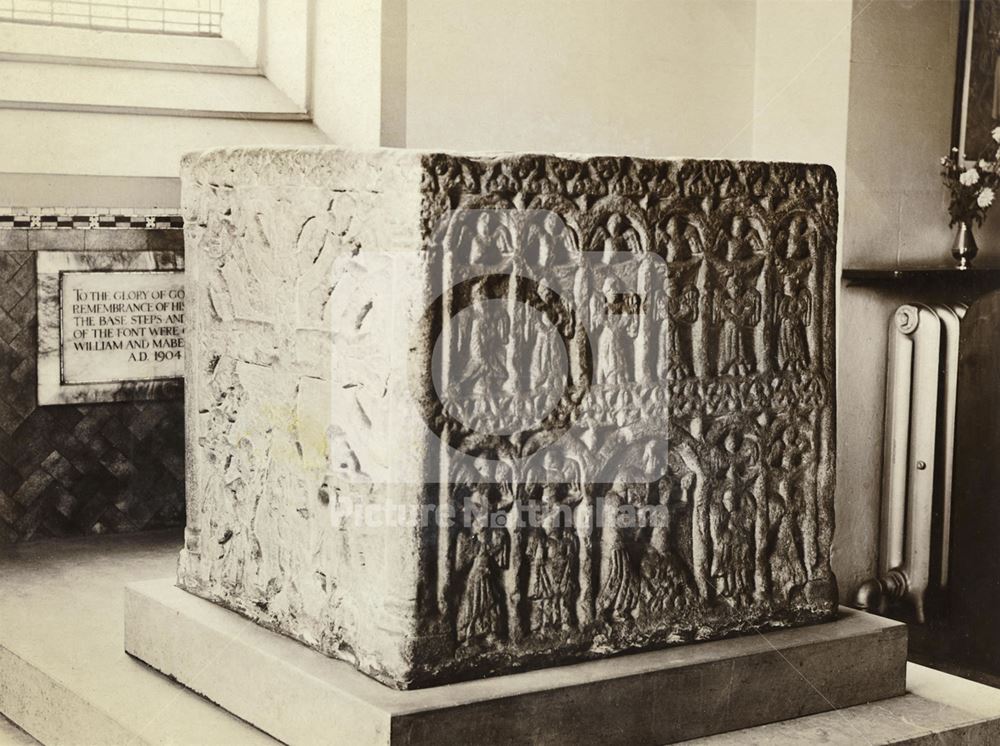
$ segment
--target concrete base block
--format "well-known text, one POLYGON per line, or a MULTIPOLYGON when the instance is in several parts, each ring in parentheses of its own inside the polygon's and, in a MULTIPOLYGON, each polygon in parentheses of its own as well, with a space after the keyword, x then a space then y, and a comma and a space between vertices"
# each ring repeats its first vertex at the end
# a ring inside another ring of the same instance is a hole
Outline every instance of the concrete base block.
POLYGON ((168 579, 131 584, 125 594, 125 651, 285 743, 404 744, 449 743, 552 743, 661 744, 736 730, 903 695, 905 689, 907 636, 905 625, 844 608, 834 622, 411 691, 394 691, 359 673, 349 664, 329 658, 223 608, 182 591, 168 579))

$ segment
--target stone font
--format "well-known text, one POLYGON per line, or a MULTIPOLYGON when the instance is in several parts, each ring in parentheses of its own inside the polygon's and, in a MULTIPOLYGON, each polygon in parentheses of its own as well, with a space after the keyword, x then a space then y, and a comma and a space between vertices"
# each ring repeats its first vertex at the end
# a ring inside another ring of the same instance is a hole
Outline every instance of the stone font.
POLYGON ((186 161, 184 187, 190 279, 188 527, 179 584, 398 687, 419 686, 831 618, 836 609, 836 587, 829 563, 834 487, 834 279, 838 197, 832 169, 798 164, 528 155, 477 157, 393 151, 217 151, 186 161))

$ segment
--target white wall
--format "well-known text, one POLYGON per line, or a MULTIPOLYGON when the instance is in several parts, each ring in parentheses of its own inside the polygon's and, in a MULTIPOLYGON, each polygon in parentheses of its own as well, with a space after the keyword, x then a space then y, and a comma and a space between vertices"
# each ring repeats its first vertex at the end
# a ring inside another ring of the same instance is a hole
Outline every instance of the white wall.
MULTIPOLYGON (((310 38, 310 18, 314 0, 259 0, 264 3, 261 18, 263 25, 260 31, 259 63, 270 81, 304 111, 309 106, 309 59, 311 51, 310 38)), ((325 4, 321 0, 317 5, 325 4)))
POLYGON ((222 21, 222 36, 235 44, 251 64, 258 64, 259 60, 260 21, 261 17, 261 2, 267 0, 237 0, 225 3, 222 21))
POLYGON ((754 75, 753 157, 764 160, 785 160, 827 163, 836 169, 839 183, 843 186, 846 160, 852 14, 852 0, 756 0, 757 13, 754 75))
POLYGON ((316 3, 314 14, 312 85, 311 97, 313 118, 317 126, 337 144, 364 147, 381 145, 381 55, 382 13, 380 0, 321 0, 316 3))
POLYGON ((668 156, 672 155, 746 157, 750 155, 754 73, 755 5, 745 0, 515 0, 411 0, 408 4, 406 143, 408 147, 486 150, 522 150, 596 152, 668 156))
POLYGON ((0 206, 15 207, 119 208, 130 209, 156 208, 163 209, 180 209, 180 183, 178 178, 16 173, 0 173, 0 206))

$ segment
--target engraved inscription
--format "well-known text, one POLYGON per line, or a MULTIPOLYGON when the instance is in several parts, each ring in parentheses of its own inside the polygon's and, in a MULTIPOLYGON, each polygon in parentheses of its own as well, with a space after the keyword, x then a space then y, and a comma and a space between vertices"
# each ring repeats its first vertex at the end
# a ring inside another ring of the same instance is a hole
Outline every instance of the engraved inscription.
POLYGON ((103 272, 70 271, 60 273, 62 382, 76 384, 136 380, 152 380, 181 377, 183 373, 184 290, 182 272, 173 271, 103 272))

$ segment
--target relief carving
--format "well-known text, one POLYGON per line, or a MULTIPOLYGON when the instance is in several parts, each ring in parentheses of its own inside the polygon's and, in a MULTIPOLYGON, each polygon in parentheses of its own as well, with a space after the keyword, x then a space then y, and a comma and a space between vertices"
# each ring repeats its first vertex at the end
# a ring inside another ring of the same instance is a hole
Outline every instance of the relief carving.
POLYGON ((389 151, 321 151, 204 155, 185 166, 185 189, 197 306, 188 438, 196 446, 182 585, 400 687, 419 686, 758 629, 827 620, 837 607, 829 562, 833 496, 833 291, 837 190, 829 168, 791 164, 526 156, 480 157, 389 151), (375 508, 394 501, 435 512, 432 522, 401 533, 379 532, 340 512, 345 504, 375 508), (364 263, 388 246, 403 269, 364 263), (317 387, 330 389, 329 405, 302 396, 317 387))

